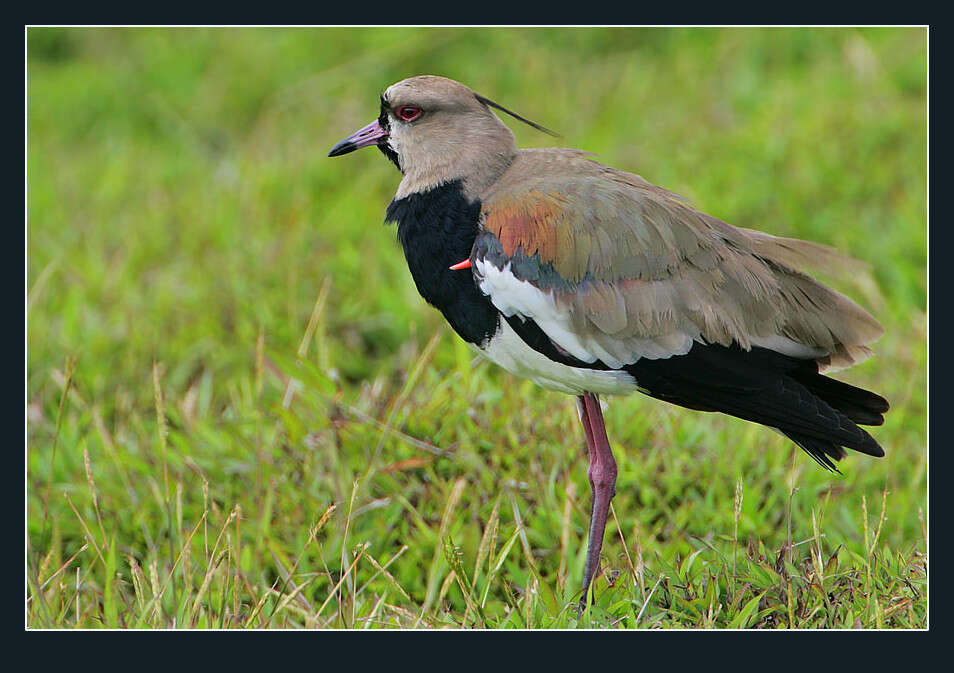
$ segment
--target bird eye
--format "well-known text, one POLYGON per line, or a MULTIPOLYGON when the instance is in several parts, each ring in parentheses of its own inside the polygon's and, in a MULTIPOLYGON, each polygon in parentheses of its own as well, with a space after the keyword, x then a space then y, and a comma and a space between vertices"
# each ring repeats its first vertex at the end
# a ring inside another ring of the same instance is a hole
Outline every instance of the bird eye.
POLYGON ((422 110, 420 108, 412 106, 400 106, 396 112, 397 116, 402 120, 410 122, 417 118, 422 114, 422 110))

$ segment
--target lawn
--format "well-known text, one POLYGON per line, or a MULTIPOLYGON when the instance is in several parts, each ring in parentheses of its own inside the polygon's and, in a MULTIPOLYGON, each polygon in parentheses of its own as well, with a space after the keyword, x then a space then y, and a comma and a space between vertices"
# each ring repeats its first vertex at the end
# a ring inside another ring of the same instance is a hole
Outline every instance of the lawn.
POLYGON ((922 628, 927 627, 926 29, 444 29, 32 29, 27 30, 26 495, 26 626, 34 628, 922 628), (682 409, 639 396, 611 399, 605 417, 620 469, 593 607, 577 614, 589 511, 585 446, 572 398, 537 388, 481 361, 417 295, 393 229, 381 223, 400 176, 376 150, 328 160, 331 145, 378 116, 378 96, 390 83, 423 72, 448 76, 562 135, 556 140, 506 117, 522 147, 573 146, 690 198, 697 207, 736 225, 826 243, 866 263, 865 270, 820 277, 866 306, 887 328, 871 360, 837 376, 881 393, 893 404, 884 425, 871 431, 887 452, 882 460, 852 453, 832 475, 778 434, 745 421, 682 409))

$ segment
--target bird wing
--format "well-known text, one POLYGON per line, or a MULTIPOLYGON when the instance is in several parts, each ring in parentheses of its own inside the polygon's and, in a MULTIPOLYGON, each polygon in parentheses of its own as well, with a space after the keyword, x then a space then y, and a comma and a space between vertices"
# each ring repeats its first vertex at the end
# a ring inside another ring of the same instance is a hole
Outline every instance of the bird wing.
POLYGON ((685 200, 634 175, 602 166, 581 152, 569 150, 523 150, 503 177, 482 196, 481 224, 471 258, 480 289, 505 316, 534 321, 556 346, 581 361, 617 368, 643 358, 658 359, 688 353, 694 341, 749 348, 760 345, 794 357, 815 359, 822 369, 843 368, 869 357, 871 351, 865 347, 883 334, 882 325, 851 300, 795 268, 810 259, 840 259, 839 254, 826 246, 737 228, 693 208, 685 200))

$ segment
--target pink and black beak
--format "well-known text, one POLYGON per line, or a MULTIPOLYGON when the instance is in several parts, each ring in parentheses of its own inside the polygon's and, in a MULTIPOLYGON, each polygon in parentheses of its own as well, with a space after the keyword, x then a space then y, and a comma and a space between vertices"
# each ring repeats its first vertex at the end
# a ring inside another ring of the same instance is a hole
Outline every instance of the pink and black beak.
POLYGON ((401 170, 400 162, 397 154, 388 142, 390 129, 388 113, 390 109, 386 100, 382 95, 381 102, 381 112, 379 118, 338 143, 329 152, 329 158, 343 155, 364 147, 375 145, 397 168, 401 170))
POLYGON ((386 142, 388 135, 388 130, 381 123, 379 118, 348 137, 337 143, 331 150, 327 156, 332 157, 343 155, 364 147, 375 145, 380 145, 386 142))

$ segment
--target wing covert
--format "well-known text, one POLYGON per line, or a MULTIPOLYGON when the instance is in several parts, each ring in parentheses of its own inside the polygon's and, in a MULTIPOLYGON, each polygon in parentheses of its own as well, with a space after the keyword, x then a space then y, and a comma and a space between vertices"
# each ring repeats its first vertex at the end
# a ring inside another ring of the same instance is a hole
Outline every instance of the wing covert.
POLYGON ((694 340, 748 348, 759 344, 797 357, 817 359, 823 367, 844 367, 866 358, 871 352, 864 346, 881 336, 882 326, 855 303, 790 266, 793 259, 834 251, 819 245, 737 228, 696 210, 679 197, 636 176, 613 170, 568 150, 559 179, 547 168, 554 155, 524 151, 509 173, 547 177, 502 179, 483 200, 480 227, 472 256, 479 287, 502 313, 533 319, 555 343, 578 359, 619 367, 642 358, 658 359, 688 353, 694 340))

